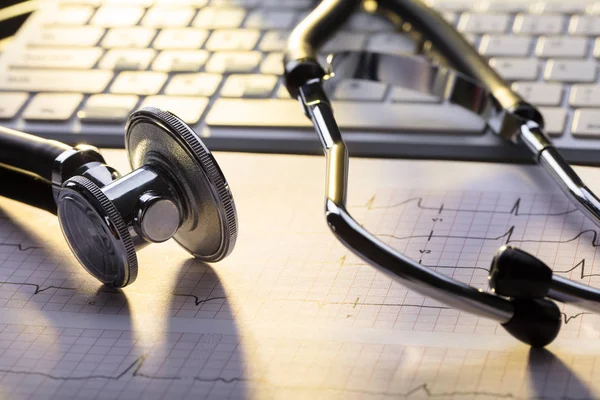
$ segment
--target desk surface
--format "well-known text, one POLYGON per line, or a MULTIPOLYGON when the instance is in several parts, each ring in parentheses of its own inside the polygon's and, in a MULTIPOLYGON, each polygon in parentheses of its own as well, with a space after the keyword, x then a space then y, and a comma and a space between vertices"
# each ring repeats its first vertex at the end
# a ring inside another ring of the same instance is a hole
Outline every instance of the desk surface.
MULTIPOLYGON (((359 260, 334 239, 325 224, 323 214, 324 159, 320 157, 218 153, 217 158, 231 186, 237 206, 240 230, 236 249, 228 259, 210 266, 193 259, 173 241, 148 247, 139 253, 139 280, 119 292, 100 285, 81 268, 67 249, 55 216, 0 198, 0 376, 2 398, 84 398, 341 398, 542 398, 546 399, 593 398, 600 394, 600 343, 599 318, 572 307, 563 308, 565 324, 557 341, 546 351, 531 351, 508 335, 495 323, 456 311, 407 290, 359 260)), ((487 268, 496 249, 507 241, 539 256, 562 275, 599 285, 594 227, 568 203, 542 171, 532 166, 357 159, 351 162, 349 209, 362 224, 393 246, 434 269, 476 286, 487 288, 487 268)), ((124 151, 105 151, 106 159, 124 173, 128 169, 124 151)), ((581 168, 584 178, 598 182, 599 170, 581 168)))

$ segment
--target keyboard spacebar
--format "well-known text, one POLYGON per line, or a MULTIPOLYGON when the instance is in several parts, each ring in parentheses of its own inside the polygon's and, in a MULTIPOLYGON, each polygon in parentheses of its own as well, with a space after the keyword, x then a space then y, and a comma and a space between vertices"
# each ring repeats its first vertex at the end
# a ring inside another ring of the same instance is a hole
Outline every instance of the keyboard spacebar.
MULTIPOLYGON (((422 132, 476 134, 483 134, 485 123, 481 118, 474 114, 458 107, 439 104, 413 104, 357 102, 333 102, 334 112, 341 129, 370 129, 390 131, 422 132)), ((278 127, 301 128, 310 127, 311 123, 304 114, 300 104, 296 100, 278 99, 250 100, 221 98, 215 102, 208 115, 206 121, 209 126, 218 127, 278 127)))

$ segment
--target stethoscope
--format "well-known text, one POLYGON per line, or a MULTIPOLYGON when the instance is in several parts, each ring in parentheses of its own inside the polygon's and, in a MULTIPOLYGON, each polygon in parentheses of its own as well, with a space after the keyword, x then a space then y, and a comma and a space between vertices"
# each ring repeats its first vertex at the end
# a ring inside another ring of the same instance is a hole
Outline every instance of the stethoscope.
POLYGON ((0 127, 0 178, 3 182, 0 194, 52 212, 57 212, 62 231, 73 253, 86 270, 103 283, 120 288, 132 283, 138 275, 137 251, 151 243, 163 242, 172 238, 195 257, 208 262, 216 262, 227 256, 233 249, 237 235, 237 218, 232 194, 225 178, 213 156, 195 132, 175 115, 155 108, 143 108, 131 114, 126 125, 125 146, 133 172, 121 177, 116 170, 108 166, 98 150, 90 146, 73 146, 0 127))
POLYGON ((543 118, 535 107, 527 103, 502 79, 461 35, 438 14, 419 0, 323 0, 293 31, 288 39, 284 62, 285 84, 291 96, 299 100, 307 117, 311 120, 324 149, 327 162, 325 214, 328 225, 339 240, 362 259, 391 276, 408 288, 458 309, 498 321, 514 337, 534 347, 542 347, 552 342, 560 330, 562 315, 553 300, 569 303, 594 311, 600 311, 600 290, 552 274, 552 270, 538 259, 516 248, 505 246, 499 249, 492 262, 489 278, 492 294, 475 288, 434 271, 396 251, 363 228, 345 208, 348 177, 348 153, 334 116, 332 106, 324 90, 324 84, 335 85, 338 80, 348 78, 380 82, 438 96, 444 101, 477 113, 486 120, 488 128, 506 140, 529 149, 535 162, 544 167, 578 208, 600 227, 600 202, 558 152, 543 129, 543 118), (425 38, 425 47, 440 53, 455 69, 429 63, 421 58, 368 52, 345 52, 328 56, 326 69, 321 66, 316 52, 348 19, 361 4, 366 11, 383 15, 398 27, 413 28, 425 38))

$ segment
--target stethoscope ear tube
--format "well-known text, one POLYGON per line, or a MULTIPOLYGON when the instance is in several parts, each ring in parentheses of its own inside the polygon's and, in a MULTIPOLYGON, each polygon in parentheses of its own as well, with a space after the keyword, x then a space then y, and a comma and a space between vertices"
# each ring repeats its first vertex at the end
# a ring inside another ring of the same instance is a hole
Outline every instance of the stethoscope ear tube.
POLYGON ((317 52, 320 46, 330 38, 348 19, 354 12, 360 4, 362 0, 323 0, 302 22, 297 25, 289 36, 284 56, 285 84, 292 98, 298 98, 298 88, 304 83, 312 79, 319 79, 323 77, 324 71, 317 59, 317 52))
POLYGON ((330 104, 321 88, 321 81, 313 81, 301 87, 299 97, 321 140, 325 151, 327 162, 325 213, 327 223, 336 237, 349 249, 366 262, 386 273, 409 288, 453 307, 500 322, 504 328, 516 338, 534 347, 542 347, 550 343, 558 334, 561 324, 560 313, 556 304, 547 299, 509 299, 482 291, 432 270, 401 254, 371 234, 358 223, 345 208, 348 171, 348 154, 341 134, 335 120, 330 104))
MULTIPOLYGON (((336 237, 363 260, 394 277, 409 288, 456 308, 498 321, 513 336, 534 347, 541 347, 550 343, 559 333, 562 318, 559 308, 552 300, 574 303, 591 310, 600 310, 600 290, 552 275, 550 269, 534 257, 516 249, 503 248, 496 258, 490 282, 496 293, 487 293, 426 268, 391 248, 360 226, 345 209, 348 172, 348 153, 334 116, 330 101, 323 89, 324 74, 316 58, 317 47, 340 26, 350 14, 337 7, 351 3, 332 0, 323 2, 296 30, 289 43, 285 69, 288 91, 299 100, 317 132, 327 158, 326 219, 336 237), (320 39, 310 35, 320 34, 314 23, 332 18, 335 23, 320 39), (326 12, 336 14, 329 17, 326 12)), ((576 205, 600 226, 600 201, 583 183, 572 169, 560 156, 543 130, 543 120, 539 111, 521 99, 454 28, 419 0, 379 0, 378 11, 411 24, 433 43, 434 47, 466 76, 460 78, 454 70, 431 65, 431 70, 441 73, 427 75, 427 70, 417 67, 421 80, 412 83, 412 89, 434 92, 438 89, 456 88, 456 96, 445 100, 457 104, 488 95, 490 101, 468 102, 467 109, 488 116, 487 122, 492 131, 507 140, 524 145, 530 150, 536 162, 544 166, 576 205), (439 75, 448 79, 430 81, 432 77, 439 75)), ((405 68, 398 72, 393 56, 362 52, 358 54, 342 54, 346 68, 334 75, 378 81, 400 82, 400 86, 407 86, 406 81, 411 79, 405 68)), ((402 67, 418 63, 404 57, 402 67)))
POLYGON ((53 194, 51 182, 33 174, 23 172, 6 165, 0 165, 0 180, 1 184, 0 191, 0 196, 6 197, 52 213, 56 215, 57 209, 53 194))
POLYGON ((25 171, 35 174, 51 182, 54 163, 58 156, 72 147, 56 141, 54 141, 42 138, 0 126, 0 163, 25 171))
POLYGON ((504 109, 511 110, 518 108, 520 104, 525 102, 520 96, 511 89, 508 83, 501 78, 498 74, 467 40, 438 13, 419 0, 377 0, 377 11, 384 15, 389 14, 394 21, 393 16, 400 16, 404 22, 410 23, 416 31, 421 32, 426 40, 430 41, 435 49, 446 58, 455 69, 483 83, 499 102, 504 109))

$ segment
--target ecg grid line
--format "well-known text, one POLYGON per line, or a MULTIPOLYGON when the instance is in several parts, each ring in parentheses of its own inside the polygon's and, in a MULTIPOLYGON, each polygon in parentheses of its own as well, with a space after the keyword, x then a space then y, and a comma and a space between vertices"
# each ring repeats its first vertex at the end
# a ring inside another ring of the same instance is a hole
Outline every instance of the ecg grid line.
MULTIPOLYGON (((591 385, 598 369, 594 367, 579 369, 576 357, 555 359, 549 365, 563 365, 561 380, 551 380, 552 370, 528 372, 547 382, 541 387, 532 388, 522 384, 529 364, 520 351, 501 352, 505 364, 495 365, 496 352, 389 346, 378 347, 376 361, 365 354, 349 359, 352 350, 373 347, 369 344, 353 342, 342 343, 283 340, 267 343, 255 337, 221 335, 227 340, 229 370, 202 371, 203 366, 223 365, 221 361, 206 363, 196 355, 172 352, 170 339, 165 347, 139 349, 130 331, 121 332, 127 356, 107 368, 97 353, 114 355, 117 342, 102 341, 102 353, 87 338, 58 352, 57 360, 67 362, 65 369, 47 362, 35 363, 21 361, 28 348, 19 348, 20 338, 12 331, 39 327, 4 325, 0 334, 0 389, 14 395, 35 393, 37 385, 19 386, 35 376, 40 388, 51 387, 56 398, 68 396, 98 398, 134 393, 138 395, 179 390, 189 398, 298 397, 348 398, 352 397, 562 399, 594 398, 583 383, 573 386, 571 381, 582 375, 591 385), (197 369, 163 368, 178 357, 182 357, 197 369), (84 368, 67 360, 82 352, 89 357, 84 368), (310 376, 310 385, 282 375, 282 369, 300 377, 310 376), (343 346, 335 357, 323 355, 329 347, 343 346), (113 389, 102 395, 100 381, 110 381, 113 389), (516 375, 510 370, 516 356, 521 369, 516 375), (493 365, 494 374, 483 376, 480 371, 493 365), (389 353, 397 353, 396 362, 384 361, 389 353)), ((375 271, 336 242, 326 229, 314 232, 301 213, 290 221, 290 232, 284 237, 266 236, 261 248, 249 249, 240 243, 239 253, 249 255, 227 267, 235 296, 229 298, 212 268, 191 259, 182 266, 170 295, 169 316, 201 320, 222 319, 234 321, 240 313, 250 319, 319 326, 321 322, 334 322, 340 326, 373 328, 393 332, 449 332, 495 335, 506 335, 496 323, 456 311, 412 292, 375 271), (251 254, 262 254, 254 260, 251 254)), ((379 190, 365 202, 348 207, 359 222, 383 240, 419 262, 466 283, 486 289, 490 259, 501 244, 513 244, 543 258, 558 274, 590 284, 600 284, 595 264, 598 231, 560 196, 493 193, 387 190, 379 190)), ((128 315, 124 293, 106 288, 96 288, 85 274, 66 268, 60 255, 22 236, 9 220, 0 216, 0 305, 4 308, 128 315)), ((597 317, 572 307, 564 307, 562 336, 574 338, 598 339, 597 317)), ((63 331, 46 334, 55 338, 45 351, 52 354, 52 345, 71 336, 63 331)), ((143 293, 144 288, 135 286, 132 293, 143 293)), ((588 357, 597 365, 596 357, 588 357)))

